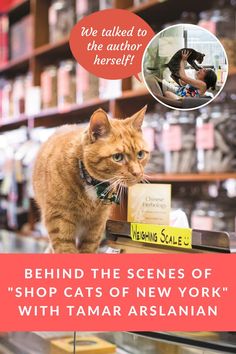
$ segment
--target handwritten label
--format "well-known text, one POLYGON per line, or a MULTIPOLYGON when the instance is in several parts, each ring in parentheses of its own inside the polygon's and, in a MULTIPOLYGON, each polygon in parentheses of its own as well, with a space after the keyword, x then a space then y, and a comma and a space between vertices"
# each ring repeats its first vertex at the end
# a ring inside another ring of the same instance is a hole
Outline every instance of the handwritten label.
POLYGON ((162 134, 163 146, 165 151, 177 151, 181 150, 182 146, 182 140, 181 127, 177 125, 174 125, 170 126, 164 126, 164 129, 162 134))
POLYGON ((208 216, 204 216, 192 215, 191 220, 191 226, 193 229, 208 230, 212 231, 213 229, 213 220, 212 218, 208 216))
POLYGON ((215 35, 216 33, 216 22, 212 21, 205 21, 203 20, 199 22, 199 26, 200 26, 205 29, 209 31, 215 35))
POLYGON ((206 149, 206 150, 210 149, 214 149, 214 127, 212 123, 204 123, 204 124, 197 126, 196 135, 196 145, 198 149, 206 149))
POLYGON ((144 139, 146 142, 148 146, 149 151, 151 152, 155 150, 155 133, 154 129, 149 127, 146 127, 142 129, 143 133, 144 139))
POLYGON ((133 241, 148 243, 164 246, 192 249, 192 229, 186 228, 178 228, 169 226, 148 224, 135 223, 131 223, 131 227, 130 231, 131 237, 133 241))

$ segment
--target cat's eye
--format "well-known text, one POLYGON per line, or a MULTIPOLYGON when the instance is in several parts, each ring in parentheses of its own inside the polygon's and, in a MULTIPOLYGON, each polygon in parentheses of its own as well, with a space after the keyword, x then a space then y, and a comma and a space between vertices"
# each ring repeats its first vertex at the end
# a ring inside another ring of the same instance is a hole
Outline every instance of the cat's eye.
POLYGON ((119 162, 123 161, 124 157, 125 156, 121 153, 117 153, 113 155, 112 156, 112 157, 115 162, 119 162))
POLYGON ((143 159, 145 155, 145 152, 142 150, 137 153, 137 158, 139 159, 143 159))

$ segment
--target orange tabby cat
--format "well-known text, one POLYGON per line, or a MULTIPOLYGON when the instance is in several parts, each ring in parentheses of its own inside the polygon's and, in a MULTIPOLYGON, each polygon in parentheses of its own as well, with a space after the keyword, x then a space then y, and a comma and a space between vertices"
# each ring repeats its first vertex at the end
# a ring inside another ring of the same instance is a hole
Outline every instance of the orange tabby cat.
POLYGON ((42 219, 48 231, 53 251, 57 253, 94 253, 98 248, 110 210, 109 202, 116 200, 116 190, 135 184, 143 179, 143 171, 149 155, 147 148, 142 136, 141 127, 146 109, 146 106, 131 117, 123 120, 108 118, 106 113, 101 109, 96 110, 91 117, 88 128, 82 135, 76 125, 69 125, 61 128, 42 145, 36 160, 33 175, 33 184, 36 200, 41 209, 42 219), (79 244, 75 240, 79 238, 79 244))

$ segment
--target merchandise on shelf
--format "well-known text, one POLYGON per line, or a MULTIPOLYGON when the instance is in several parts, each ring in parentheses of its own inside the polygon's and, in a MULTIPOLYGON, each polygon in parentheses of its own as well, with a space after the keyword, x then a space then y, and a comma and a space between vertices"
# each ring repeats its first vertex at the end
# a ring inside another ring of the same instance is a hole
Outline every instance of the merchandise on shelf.
MULTIPOLYGON (((201 108, 201 113, 197 119, 196 139, 197 155, 198 160, 197 164, 199 172, 219 172, 234 171, 236 167, 235 139, 236 119, 232 119, 231 115, 232 113, 228 105, 224 105, 222 110, 222 104, 201 108)), ((235 115, 235 108, 234 110, 234 117, 235 115)))
POLYGON ((101 10, 108 9, 113 7, 113 0, 100 0, 99 3, 99 10, 101 10))
POLYGON ((138 5, 144 4, 150 2, 150 0, 133 0, 133 5, 136 6, 140 6, 138 5))
POLYGON ((98 0, 92 0, 94 1, 86 0, 76 0, 76 15, 77 21, 78 21, 84 17, 89 15, 91 13, 98 11, 100 8, 100 1, 98 0))
POLYGON ((9 24, 9 20, 7 15, 2 14, 1 16, 0 14, 0 66, 1 66, 7 63, 9 58, 9 47, 8 38, 9 24))
POLYGON ((102 99, 110 99, 115 98, 121 96, 122 92, 122 80, 109 80, 101 78, 99 78, 99 98, 102 99))
POLYGON ((72 104, 76 103, 76 65, 74 61, 72 60, 67 60, 60 62, 60 64, 58 70, 57 83, 58 81, 57 89, 58 107, 60 108, 67 107, 72 104))
POLYGON ((3 116, 3 96, 2 98, 3 93, 3 89, 5 81, 4 79, 0 78, 0 123, 1 125, 1 121, 3 116))
POLYGON ((76 63, 76 101, 78 104, 82 104, 82 103, 91 99, 98 98, 99 94, 99 82, 98 77, 95 76, 90 73, 80 65, 76 63))
POLYGON ((145 173, 160 173, 164 172, 164 157, 162 149, 162 129, 163 119, 161 115, 156 112, 151 112, 146 114, 142 130, 144 135, 144 138, 146 142, 150 152, 150 159, 145 168, 145 173))
POLYGON ((135 76, 132 76, 131 82, 132 90, 144 89, 145 87, 145 85, 142 79, 142 75, 140 72, 138 75, 140 79, 139 81, 135 76))
MULTIPOLYGON (((2 79, 0 85, 0 117, 4 122, 8 121, 13 118, 16 119, 20 117, 21 115, 25 113, 27 93, 32 86, 32 73, 28 73, 25 75, 18 76, 11 80, 6 80, 2 79)), ((32 100, 32 96, 27 99, 32 100)))
POLYGON ((6 211, 7 219, 7 227, 15 230, 18 226, 19 218, 22 214, 27 212, 29 206, 27 202, 28 200, 26 196, 25 182, 23 168, 18 158, 19 156, 19 147, 26 142, 27 138, 27 128, 22 128, 15 131, 10 132, 3 134, 5 135, 0 135, 1 157, 0 170, 0 175, 2 176, 2 180, 0 186, 0 201, 1 209, 6 211))
POLYGON ((25 103, 25 114, 28 116, 33 116, 39 114, 41 110, 41 90, 40 86, 31 86, 26 90, 25 103))
POLYGON ((235 51, 236 45, 236 4, 234 1, 226 0, 219 0, 214 3, 213 9, 201 12, 200 15, 199 25, 213 33, 220 41, 223 45, 226 51, 230 65, 236 65, 236 49, 235 51))
MULTIPOLYGON (((41 128, 35 129, 34 136, 28 139, 27 127, 23 127, 16 130, 10 131, 0 135, 0 153, 1 157, 0 162, 0 174, 1 178, 0 189, 0 204, 1 214, 8 216, 4 220, 5 228, 15 229, 19 229, 23 224, 27 222, 27 215, 29 210, 30 200, 31 180, 31 176, 34 160, 40 146, 42 133, 41 128)), ((55 130, 43 129, 48 137, 48 131, 51 133, 55 130)))
POLYGON ((166 117, 167 118, 163 125, 162 139, 164 155, 164 169, 166 173, 188 173, 195 172, 197 167, 197 163, 195 144, 195 118, 192 113, 186 112, 175 111, 173 112, 167 112, 166 117))
MULTIPOLYGON (((197 16, 195 12, 192 12, 184 11, 181 15, 179 20, 172 21, 172 22, 165 23, 162 27, 163 29, 173 25, 180 24, 184 24, 182 23, 189 24, 197 24, 197 16)), ((155 32, 159 32, 160 28, 158 27, 154 28, 155 32)))
POLYGON ((197 202, 193 211, 192 210, 191 223, 191 227, 195 229, 199 229, 213 231, 224 231, 233 232, 235 229, 235 211, 232 207, 231 203, 223 204, 220 203, 220 197, 215 200, 206 200, 197 202))
POLYGON ((13 101, 13 116, 16 117, 17 117, 25 112, 25 85, 24 78, 23 76, 19 76, 14 80, 13 85, 12 95, 13 101))
POLYGON ((2 89, 2 117, 5 121, 6 120, 10 118, 13 117, 13 102, 12 98, 13 90, 13 84, 12 80, 6 80, 2 89))
POLYGON ((59 41, 69 35, 71 30, 75 23, 75 7, 74 0, 52 0, 49 8, 49 12, 48 16, 49 20, 49 39, 50 43, 59 41))
POLYGON ((33 46, 33 17, 32 15, 28 15, 24 17, 21 20, 10 26, 10 59, 12 60, 17 59, 30 54, 32 50, 33 46))
POLYGON ((128 188, 127 222, 134 222, 154 224, 161 225, 170 225, 171 194, 171 184, 140 184, 140 183, 128 188))
POLYGON ((53 65, 52 65, 45 67, 41 74, 41 79, 40 77, 41 85, 41 97, 42 107, 43 109, 52 108, 57 106, 57 67, 53 65))

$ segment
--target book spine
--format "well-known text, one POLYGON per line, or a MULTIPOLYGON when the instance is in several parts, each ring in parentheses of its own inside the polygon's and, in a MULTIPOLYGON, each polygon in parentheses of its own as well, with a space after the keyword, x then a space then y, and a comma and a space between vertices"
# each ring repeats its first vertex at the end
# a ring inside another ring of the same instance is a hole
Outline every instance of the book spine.
POLYGON ((0 19, 0 44, 1 50, 0 61, 0 65, 3 65, 7 63, 8 61, 8 37, 9 23, 8 16, 6 15, 2 15, 0 19))

